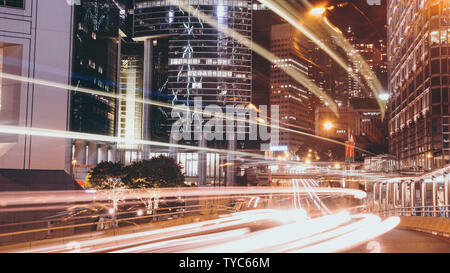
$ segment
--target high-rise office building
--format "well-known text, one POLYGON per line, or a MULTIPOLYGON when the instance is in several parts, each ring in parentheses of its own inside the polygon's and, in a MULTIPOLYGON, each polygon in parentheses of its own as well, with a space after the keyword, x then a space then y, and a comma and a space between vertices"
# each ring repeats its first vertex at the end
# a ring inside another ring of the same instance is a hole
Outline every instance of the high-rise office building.
MULTIPOLYGON (((120 8, 112 1, 84 0, 79 5, 75 5, 74 16, 74 40, 72 74, 72 85, 81 88, 85 88, 111 94, 117 94, 119 45, 120 8)), ((111 136, 115 135, 115 118, 116 102, 114 98, 108 97, 101 97, 95 94, 90 94, 74 92, 71 97, 71 122, 70 127, 71 131, 107 135, 111 136)))
MULTIPOLYGON (((116 98, 123 90, 119 85, 121 77, 121 48, 122 36, 125 36, 126 30, 125 24, 126 16, 125 7, 115 0, 83 0, 74 5, 73 18, 73 39, 71 83, 76 89, 71 93, 70 106, 70 131, 108 136, 121 136, 125 138, 119 129, 119 120, 122 108, 121 102, 116 98), (93 91, 91 92, 78 92, 77 89, 93 91)), ((101 161, 114 161, 123 160, 124 154, 116 149, 123 143, 115 143, 90 140, 90 141, 74 139, 72 146, 72 159, 75 163, 75 175, 77 179, 83 180, 89 170, 101 161)))
POLYGON ((449 64, 450 40, 449 35, 450 2, 445 0, 413 1, 392 0, 388 2, 388 52, 389 90, 391 94, 389 105, 389 128, 390 152, 397 157, 401 169, 428 170, 440 167, 450 162, 450 141, 449 88, 449 64))
MULTIPOLYGON (((272 27, 271 34, 271 50, 278 58, 272 67, 270 76, 271 90, 270 101, 271 105, 279 105, 279 111, 280 121, 287 127, 310 134, 314 134, 314 104, 315 97, 310 91, 284 72, 281 68, 288 67, 304 74, 307 78, 309 74, 308 69, 308 62, 305 57, 305 53, 309 52, 308 46, 310 44, 305 37, 292 26, 288 24, 280 24, 272 27)), ((280 146, 287 146, 288 151, 295 152, 300 146, 306 142, 305 136, 287 131, 281 131, 279 140, 280 146)))
MULTIPOLYGON (((202 97, 203 105, 216 104, 222 107, 229 105, 248 105, 251 101, 252 74, 252 51, 220 30, 226 26, 251 40, 252 24, 251 1, 191 1, 186 3, 192 5, 192 13, 187 12, 168 1, 82 0, 71 3, 65 2, 50 7, 48 1, 0 1, 0 8, 10 15, 6 18, 0 17, 0 72, 44 80, 71 86, 69 90, 56 87, 2 79, 0 86, 4 124, 67 131, 67 139, 50 139, 45 137, 18 135, 1 135, 0 168, 63 169, 72 173, 72 167, 76 168, 75 178, 82 180, 91 167, 102 161, 120 161, 127 163, 152 156, 148 147, 131 143, 136 140, 154 140, 169 143, 171 105, 185 104, 190 106, 196 97, 202 97), (104 137, 119 137, 124 142, 70 139, 70 132, 95 134, 100 139, 104 137), (201 11, 215 19, 220 24, 218 28, 209 25, 196 17, 195 11, 201 11), (169 108, 141 102, 147 99, 167 103, 169 108), (51 16, 47 13, 55 9, 61 11, 51 16), (12 39, 8 33, 12 30, 18 33, 12 39)), ((177 153, 178 160, 183 163, 187 176, 193 177, 199 174, 197 166, 207 161, 206 175, 224 177, 224 173, 217 174, 221 160, 218 154, 177 153)), ((168 149, 155 149, 152 153, 168 153, 168 149)), ((216 148, 227 148, 226 144, 221 143, 216 148)), ((190 145, 201 145, 192 141, 185 141, 190 145)), ((228 145, 228 149, 237 149, 234 141, 234 147, 228 145)))
POLYGON ((351 27, 348 27, 346 35, 347 39, 353 48, 348 54, 348 61, 350 65, 349 72, 347 75, 348 79, 348 91, 347 95, 348 99, 353 98, 362 98, 373 97, 373 94, 369 88, 367 84, 365 79, 361 73, 363 64, 357 57, 358 55, 362 57, 372 71, 373 71, 374 67, 374 55, 376 51, 375 48, 374 43, 371 42, 361 41, 355 38, 355 35, 351 27))
MULTIPOLYGON (((353 137, 357 147, 376 153, 384 152, 385 140, 384 136, 385 132, 380 110, 376 100, 373 98, 351 98, 346 105, 338 107, 339 118, 333 111, 327 107, 323 106, 317 108, 315 113, 316 117, 315 121, 316 135, 344 142, 349 140, 350 136, 353 137)), ((362 156, 361 151, 356 151, 358 157, 362 156)))
MULTIPOLYGON (((311 40, 309 48, 310 52, 308 57, 310 58, 309 67, 309 78, 331 98, 338 102, 343 102, 348 99, 347 84, 348 79, 347 76, 347 72, 332 59, 326 52, 313 42, 311 40)), ((335 51, 339 52, 339 48, 335 44, 333 37, 326 39, 322 39, 322 43, 328 45, 335 51)))
POLYGON ((157 79, 162 73, 150 73, 151 78, 146 79, 144 89, 156 93, 166 84, 170 97, 169 102, 174 104, 191 103, 195 97, 202 97, 203 103, 224 106, 230 104, 246 104, 250 102, 251 96, 251 50, 225 34, 220 28, 227 27, 251 39, 251 1, 192 1, 188 2, 192 8, 191 12, 187 12, 168 1, 135 1, 133 36, 135 40, 145 40, 146 45, 144 51, 151 55, 144 58, 146 62, 160 61, 159 66, 167 66, 167 70, 162 72, 167 74, 166 81, 157 79), (196 17, 196 10, 200 11, 216 20, 220 27, 216 28, 196 17), (153 51, 161 42, 165 45, 168 55, 158 60, 153 51))
MULTIPOLYGON (((69 123, 67 114, 69 105, 69 90, 60 87, 70 85, 70 77, 69 72, 71 64, 73 6, 68 5, 66 1, 6 1, 0 0, 0 72, 5 74, 0 79, 0 125, 15 128, 40 129, 50 129, 64 131, 68 129, 69 123), (52 84, 40 84, 36 81, 46 82, 52 84)), ((70 141, 62 138, 54 138, 38 135, 10 134, 1 133, 0 138, 0 168, 29 170, 34 169, 63 170, 70 171, 70 141)))
MULTIPOLYGON (((191 1, 179 1, 189 6, 188 11, 170 1, 148 1, 136 0, 134 6, 133 41, 143 42, 143 93, 146 98, 168 103, 169 107, 143 105, 144 124, 151 123, 151 127, 143 133, 143 140, 153 139, 158 133, 165 132, 168 141, 172 122, 170 106, 181 105, 193 105, 196 98, 201 98, 203 107, 213 104, 223 108, 230 105, 246 106, 251 102, 252 90, 252 51, 225 33, 222 29, 229 28, 250 40, 252 36, 252 22, 251 1, 244 0, 232 1, 223 0, 191 1), (210 25, 197 15, 203 13, 217 22, 218 27, 210 25), (166 124, 161 124, 155 114, 168 118, 166 124)), ((220 170, 220 158, 218 154, 190 153, 180 153, 169 151, 184 166, 188 177, 199 175, 199 185, 206 182, 204 175, 216 177, 216 169, 224 176, 220 170), (214 168, 214 174, 209 170, 214 168)), ((218 142, 209 144, 232 150, 236 149, 236 142, 218 142)), ((189 140, 183 139, 182 143, 203 146, 209 145, 193 138, 189 140)), ((144 150, 143 157, 151 156, 148 150, 144 150)), ((164 150, 155 149, 152 153, 164 152, 164 150)), ((160 135, 161 140, 165 137, 160 135)))
MULTIPOLYGON (((269 105, 270 99, 270 78, 271 62, 262 56, 255 52, 252 52, 252 72, 253 76, 252 85, 252 102, 255 106, 264 105, 269 105)), ((252 8, 252 20, 253 24, 252 31, 252 41, 270 51, 271 39, 271 34, 270 30, 272 26, 283 23, 282 19, 277 14, 255 1, 252 8)))

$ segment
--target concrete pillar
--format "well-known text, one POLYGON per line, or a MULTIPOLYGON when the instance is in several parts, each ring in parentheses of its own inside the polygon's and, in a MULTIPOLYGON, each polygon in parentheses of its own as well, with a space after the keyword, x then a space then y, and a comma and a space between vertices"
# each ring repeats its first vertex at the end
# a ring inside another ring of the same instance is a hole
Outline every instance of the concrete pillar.
POLYGON ((386 186, 385 197, 386 199, 385 208, 387 212, 389 209, 389 203, 390 203, 389 201, 391 193, 391 188, 390 190, 392 183, 390 183, 386 182, 386 186))
POLYGON ((422 212, 421 216, 424 216, 425 207, 426 203, 426 184, 424 180, 422 180, 421 183, 421 208, 422 206, 421 210, 422 212))
POLYGON ((227 156, 227 163, 226 172, 227 182, 226 182, 228 186, 236 186, 236 176, 235 169, 236 171, 235 160, 235 154, 232 152, 235 152, 237 146, 236 133, 232 134, 228 134, 228 151, 230 151, 227 156))
POLYGON ((437 216, 437 183, 435 179, 435 177, 433 177, 432 180, 432 201, 433 211, 432 216, 435 217, 437 216))
POLYGON ((397 208, 398 198, 397 200, 398 190, 398 184, 397 182, 393 184, 392 196, 392 200, 394 208, 397 208))
POLYGON ((405 210, 406 196, 406 192, 407 182, 403 181, 402 180, 401 187, 401 204, 402 216, 405 216, 405 210))
POLYGON ((401 205, 400 205, 402 209, 402 213, 403 217, 405 215, 406 199, 406 189, 407 185, 408 185, 406 181, 402 181, 401 188, 401 205))
POLYGON ((108 151, 109 156, 108 154, 108 160, 115 163, 119 161, 120 161, 117 149, 117 146, 115 145, 111 145, 108 151))
POLYGON ((410 202, 411 212, 411 216, 415 215, 414 214, 415 200, 415 181, 411 181, 410 184, 410 202))
POLYGON ((379 183, 377 182, 373 184, 373 202, 376 203, 377 197, 377 186, 379 183))
POLYGON ((93 142, 90 142, 88 145, 88 155, 87 164, 90 165, 97 165, 98 157, 98 147, 97 143, 93 142))
POLYGON ((171 132, 170 137, 170 143, 169 152, 169 156, 174 159, 177 160, 178 149, 175 145, 179 144, 178 143, 178 142, 175 138, 174 133, 176 132, 171 132))
POLYGON ((105 144, 101 144, 100 147, 100 152, 98 156, 99 156, 99 162, 106 161, 104 162, 108 161, 108 146, 105 144))
POLYGON ((378 199, 379 197, 379 203, 380 209, 381 209, 383 202, 383 193, 382 195, 383 191, 383 184, 384 183, 380 182, 379 187, 379 194, 378 199))
MULTIPOLYGON (((206 151, 201 149, 199 149, 198 155, 198 187, 202 187, 206 186, 206 182, 207 160, 206 151)), ((204 135, 203 134, 201 138, 198 142, 198 144, 199 148, 206 148, 207 146, 207 141, 204 135)))
MULTIPOLYGON (((143 97, 145 101, 151 99, 152 84, 153 62, 153 39, 146 39, 144 42, 144 56, 143 87, 144 93, 143 97)), ((147 104, 143 104, 143 109, 142 140, 151 140, 151 105, 147 104)), ((150 159, 150 145, 144 145, 143 150, 142 159, 150 159)))
POLYGON ((84 141, 75 140, 75 160, 77 161, 77 165, 85 165, 86 163, 86 142, 84 141))
POLYGON ((449 189, 449 178, 450 178, 448 173, 445 173, 444 176, 444 205, 446 208, 446 217, 450 217, 450 216, 449 209, 450 211, 449 204, 449 194, 450 196, 449 189))

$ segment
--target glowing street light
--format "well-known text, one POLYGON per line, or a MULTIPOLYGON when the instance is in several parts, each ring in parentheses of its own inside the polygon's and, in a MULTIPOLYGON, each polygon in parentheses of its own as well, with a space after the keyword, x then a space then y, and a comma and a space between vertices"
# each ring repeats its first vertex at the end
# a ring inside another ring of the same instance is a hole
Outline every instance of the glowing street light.
POLYGON ((383 93, 378 96, 380 100, 384 101, 388 101, 390 97, 391 96, 387 93, 383 93))
POLYGON ((326 8, 322 7, 316 7, 318 8, 314 8, 310 10, 309 14, 312 15, 317 16, 321 16, 326 12, 326 8))
POLYGON ((332 122, 328 121, 326 122, 325 122, 324 126, 325 130, 329 131, 330 130, 334 127, 332 122))

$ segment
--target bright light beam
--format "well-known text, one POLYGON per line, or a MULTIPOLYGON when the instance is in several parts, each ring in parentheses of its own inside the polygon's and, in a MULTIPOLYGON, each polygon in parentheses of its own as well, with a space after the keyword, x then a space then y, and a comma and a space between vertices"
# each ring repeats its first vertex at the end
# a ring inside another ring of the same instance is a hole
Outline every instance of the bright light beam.
MULTIPOLYGON (((253 42, 241 34, 225 26, 221 25, 220 26, 216 20, 202 12, 198 10, 196 10, 196 13, 192 15, 195 16, 215 28, 219 29, 227 35, 248 48, 252 50, 269 61, 275 65, 275 60, 281 59, 275 55, 261 46, 253 42)), ((328 103, 331 110, 338 116, 339 116, 336 103, 312 81, 308 77, 301 73, 289 67, 281 67, 282 70, 287 74, 304 86, 315 95, 320 98, 321 96, 328 103)), ((181 1, 175 1, 171 0, 172 4, 177 6, 189 14, 191 10, 195 10, 192 6, 186 4, 181 1)))

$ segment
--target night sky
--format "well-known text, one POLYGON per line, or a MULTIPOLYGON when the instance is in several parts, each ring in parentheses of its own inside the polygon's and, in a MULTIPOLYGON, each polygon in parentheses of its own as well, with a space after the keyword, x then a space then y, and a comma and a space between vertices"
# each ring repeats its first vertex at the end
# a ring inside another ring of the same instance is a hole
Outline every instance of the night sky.
POLYGON ((309 2, 313 4, 317 4, 329 6, 347 2, 348 4, 344 7, 337 8, 327 13, 327 16, 333 24, 340 28, 344 32, 348 26, 352 26, 353 29, 357 38, 371 40, 386 39, 386 31, 387 17, 386 13, 387 9, 386 4, 387 0, 381 0, 381 6, 373 5, 369 5, 370 0, 353 0, 349 1, 323 0, 310 0, 309 2))

